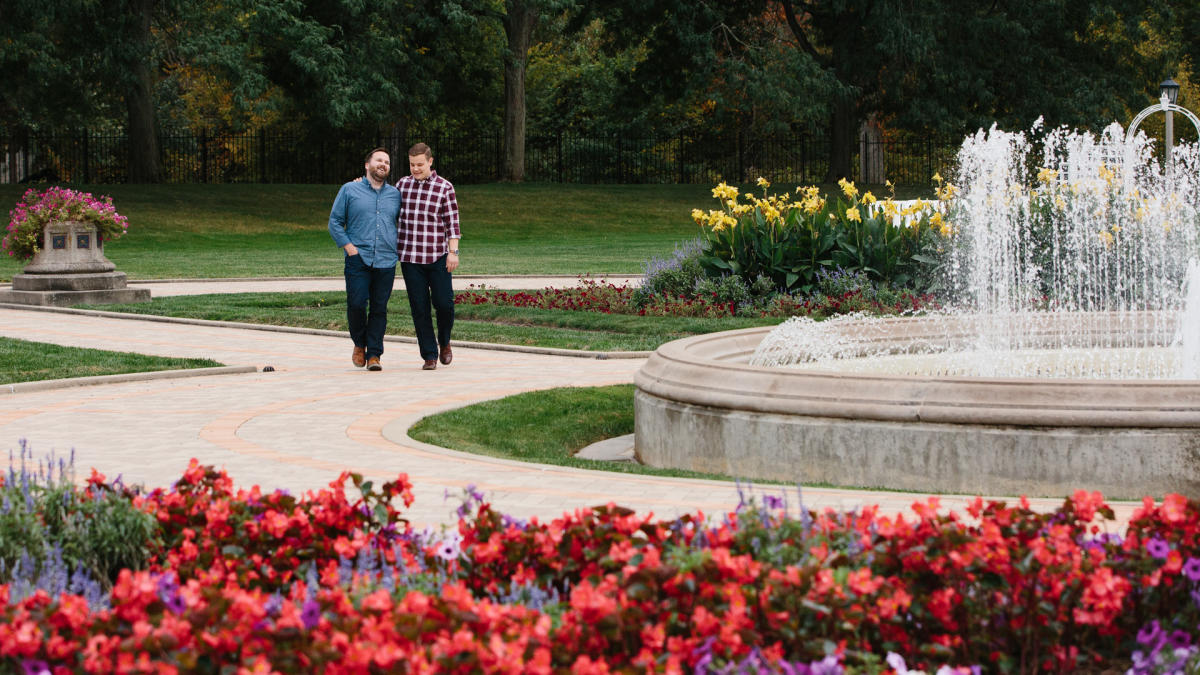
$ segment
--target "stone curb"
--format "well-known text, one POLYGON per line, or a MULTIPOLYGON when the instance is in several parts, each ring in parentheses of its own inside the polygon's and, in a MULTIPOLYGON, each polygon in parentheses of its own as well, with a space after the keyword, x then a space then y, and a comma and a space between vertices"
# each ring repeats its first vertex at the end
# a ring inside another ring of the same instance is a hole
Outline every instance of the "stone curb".
MULTIPOLYGON (((190 325, 231 328, 334 337, 348 337, 344 331, 339 331, 225 321, 220 321, 94 310, 88 310, 7 303, 0 303, 0 308, 18 310, 53 312, 86 316, 190 325)), ((647 358, 654 352, 650 351, 611 352, 541 347, 462 341, 453 341, 452 346, 486 350, 595 359, 632 359, 647 358)), ((384 339, 388 342, 413 344, 417 342, 415 337, 387 335, 384 339)))
POLYGON ((638 463, 635 453, 635 435, 631 433, 598 441, 586 446, 575 453, 574 458, 616 462, 629 462, 638 463))
POLYGON ((61 379, 45 380, 5 384, 0 384, 0 394, 15 394, 78 387, 92 385, 180 378, 215 375, 238 374, 257 372, 257 367, 250 365, 243 366, 224 366, 220 367, 155 371, 61 379))

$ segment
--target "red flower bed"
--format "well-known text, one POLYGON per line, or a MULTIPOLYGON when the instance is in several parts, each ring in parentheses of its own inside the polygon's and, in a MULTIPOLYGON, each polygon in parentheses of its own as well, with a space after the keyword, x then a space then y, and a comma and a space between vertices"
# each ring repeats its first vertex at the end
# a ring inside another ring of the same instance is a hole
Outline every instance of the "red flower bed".
MULTIPOLYGON (((478 306, 488 304, 530 308, 650 316, 701 317, 729 317, 738 315, 739 308, 736 303, 720 301, 715 295, 694 297, 661 295, 652 296, 640 305, 635 301, 635 289, 626 285, 620 286, 581 277, 578 287, 532 291, 467 290, 455 293, 455 304, 478 306)), ((814 316, 819 317, 863 311, 879 314, 897 314, 938 308, 931 295, 917 295, 907 292, 898 293, 895 302, 884 303, 869 297, 860 289, 833 296, 802 298, 785 295, 776 295, 751 312, 743 311, 742 315, 766 317, 814 316)))
POLYGON ((1200 617, 1193 595, 1200 580, 1200 505, 1176 495, 1144 503, 1120 538, 1100 530, 1112 514, 1097 493, 1078 492, 1053 514, 1035 514, 1026 503, 974 502, 965 515, 940 513, 935 498, 917 502, 908 516, 790 510, 776 497, 745 505, 715 521, 700 514, 663 522, 612 505, 577 511, 549 522, 519 521, 495 512, 478 494, 470 493, 455 531, 416 533, 397 510, 413 499, 405 476, 378 487, 346 473, 324 491, 295 498, 281 492, 233 491, 227 475, 193 462, 177 486, 136 498, 161 526, 152 569, 120 572, 107 608, 90 608, 81 596, 39 593, 17 600, 0 585, 0 665, 35 672, 574 672, 719 670, 727 667, 768 672, 840 672, 843 665, 874 672, 889 671, 888 653, 902 655, 910 667, 981 666, 989 672, 1056 672, 1127 665, 1139 629, 1153 620, 1192 631, 1200 617), (359 499, 346 496, 347 480, 359 488, 359 499))

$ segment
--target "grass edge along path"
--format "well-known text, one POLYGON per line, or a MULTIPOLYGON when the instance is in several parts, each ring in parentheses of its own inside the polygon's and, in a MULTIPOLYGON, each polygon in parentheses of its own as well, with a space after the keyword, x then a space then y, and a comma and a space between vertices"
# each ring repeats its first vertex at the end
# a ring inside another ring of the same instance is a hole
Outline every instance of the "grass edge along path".
MULTIPOLYGON (((725 330, 778 324, 782 318, 711 318, 647 316, 490 305, 461 305, 456 305, 455 341, 595 351, 650 351, 671 340, 725 330)), ((346 331, 345 294, 341 291, 315 291, 311 292, 215 294, 152 298, 151 302, 116 305, 92 305, 78 308, 92 310, 340 331, 346 331)), ((388 304, 388 335, 414 336, 406 294, 397 289, 388 304)))
MULTIPOLYGON (((739 482, 751 489, 756 485, 783 485, 795 487, 795 481, 762 479, 648 466, 632 462, 579 459, 573 455, 591 443, 634 433, 633 383, 595 387, 564 387, 532 391, 459 407, 422 418, 407 431, 410 438, 446 449, 509 460, 637 475, 739 482)), ((924 491, 875 486, 836 485, 824 482, 801 482, 802 487, 891 493, 936 494, 924 491)))
MULTIPOLYGON (((677 469, 651 467, 636 463, 574 458, 574 453, 595 442, 634 432, 633 383, 596 387, 563 387, 533 391, 468 405, 425 417, 408 429, 408 435, 415 440, 451 450, 516 461, 648 476, 734 481, 736 477, 677 469)), ((767 484, 771 481, 754 480, 755 484, 767 484)))
POLYGON ((0 384, 11 384, 59 379, 186 369, 220 367, 225 365, 208 359, 165 357, 125 352, 65 346, 4 337, 0 337, 0 384))

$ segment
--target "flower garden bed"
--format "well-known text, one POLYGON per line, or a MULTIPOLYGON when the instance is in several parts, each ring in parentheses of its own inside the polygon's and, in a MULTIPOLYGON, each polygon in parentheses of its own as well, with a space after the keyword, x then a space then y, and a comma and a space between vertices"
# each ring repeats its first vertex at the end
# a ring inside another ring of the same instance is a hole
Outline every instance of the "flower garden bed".
POLYGON ((931 296, 900 292, 893 301, 881 302, 864 289, 858 288, 832 294, 817 294, 805 297, 776 294, 753 306, 721 298, 718 293, 700 294, 676 294, 663 293, 640 298, 636 288, 582 277, 577 287, 522 291, 479 290, 471 289, 455 293, 455 303, 459 305, 476 305, 491 304, 519 307, 647 316, 692 317, 709 317, 714 318, 738 316, 769 317, 813 316, 820 317, 862 311, 886 315, 920 311, 938 307, 931 296))
MULTIPOLYGON (((143 493, 94 473, 85 487, 54 499, 70 508, 36 515, 51 532, 83 510, 100 519, 95 504, 123 505, 153 523, 140 569, 120 569, 99 580, 46 573, 64 560, 42 560, 40 574, 0 570, 0 669, 19 672, 618 672, 910 672, 908 668, 945 672, 1065 672, 1116 668, 1155 673, 1155 662, 1194 659, 1200 579, 1200 505, 1175 494, 1143 503, 1122 534, 1107 533, 1113 514, 1098 494, 1079 491, 1052 514, 1036 514, 1026 504, 976 500, 964 514, 940 513, 936 498, 918 499, 906 516, 881 516, 872 506, 856 513, 814 512, 769 495, 711 519, 700 513, 664 522, 611 504, 569 513, 550 522, 517 520, 496 512, 479 493, 467 489, 456 526, 444 531, 413 529, 402 514, 413 498, 405 475, 379 486, 345 473, 326 489, 297 498, 282 491, 235 490, 227 474, 193 461, 173 488, 143 493)), ((0 532, 35 510, 42 486, 26 472, 10 471, 0 489, 0 532)))

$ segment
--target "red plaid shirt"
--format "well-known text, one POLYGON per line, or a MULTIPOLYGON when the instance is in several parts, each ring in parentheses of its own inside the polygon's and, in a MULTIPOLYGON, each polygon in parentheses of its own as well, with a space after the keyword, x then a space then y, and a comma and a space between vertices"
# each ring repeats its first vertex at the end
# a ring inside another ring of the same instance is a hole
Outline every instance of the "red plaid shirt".
POLYGON ((418 181, 410 175, 400 179, 395 186, 401 193, 402 203, 399 216, 398 253, 401 262, 431 264, 447 252, 447 238, 461 238, 459 223, 459 210, 453 185, 432 170, 430 178, 418 181))

